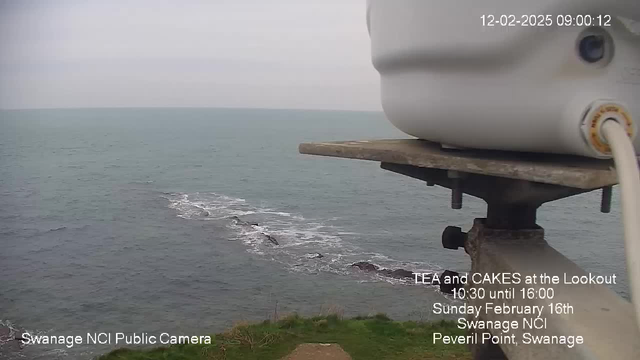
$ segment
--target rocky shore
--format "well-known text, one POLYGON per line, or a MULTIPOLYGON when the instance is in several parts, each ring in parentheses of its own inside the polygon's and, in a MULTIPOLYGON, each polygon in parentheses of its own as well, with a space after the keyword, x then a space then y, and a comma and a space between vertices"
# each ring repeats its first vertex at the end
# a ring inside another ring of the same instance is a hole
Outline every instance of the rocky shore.
POLYGON ((422 273, 417 273, 404 269, 390 269, 382 268, 372 263, 365 261, 361 261, 352 264, 351 267, 354 267, 366 272, 373 273, 383 276, 398 279, 413 280, 420 283, 439 286, 441 292, 448 294, 452 294, 455 289, 463 288, 463 284, 459 280, 459 273, 450 270, 446 270, 439 274, 428 274, 422 277, 422 273))

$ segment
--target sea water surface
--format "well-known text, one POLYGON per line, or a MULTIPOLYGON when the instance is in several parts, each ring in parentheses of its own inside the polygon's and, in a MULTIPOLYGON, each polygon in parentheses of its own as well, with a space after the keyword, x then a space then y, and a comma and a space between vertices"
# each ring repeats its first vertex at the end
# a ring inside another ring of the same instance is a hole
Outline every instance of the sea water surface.
MULTIPOLYGON (((442 249, 439 235, 448 224, 468 229, 474 218, 483 217, 487 206, 482 201, 466 196, 462 210, 450 210, 447 190, 379 169, 378 163, 300 155, 297 148, 300 142, 408 137, 393 128, 381 113, 322 111, 236 109, 81 109, 73 110, 0 110, 0 358, 86 359, 112 349, 113 345, 42 346, 32 345, 19 349, 8 338, 25 330, 34 334, 71 335, 105 332, 194 335, 218 332, 241 320, 257 321, 293 311, 310 316, 336 309, 347 316, 384 312, 396 319, 432 319, 431 303, 448 300, 434 288, 382 278, 351 269, 350 263, 367 260, 383 267, 429 272, 445 269, 467 271, 470 265, 465 252, 442 249), (237 225, 231 216, 260 224, 255 228, 237 225), (280 245, 271 244, 260 232, 272 234, 280 245)), ((599 195, 596 191, 542 206, 538 223, 545 228, 548 242, 587 270, 603 275, 618 274, 619 283, 612 288, 628 298, 623 243, 617 192, 611 214, 599 214, 599 195)))

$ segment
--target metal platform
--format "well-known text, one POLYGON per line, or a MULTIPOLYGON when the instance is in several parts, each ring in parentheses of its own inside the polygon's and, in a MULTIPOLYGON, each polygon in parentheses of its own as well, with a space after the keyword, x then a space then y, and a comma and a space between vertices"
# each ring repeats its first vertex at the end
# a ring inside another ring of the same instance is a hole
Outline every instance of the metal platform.
POLYGON ((536 209, 547 202, 602 188, 603 192, 602 212, 609 212, 611 197, 611 186, 617 182, 611 161, 592 159, 582 157, 493 151, 445 150, 435 143, 414 139, 386 140, 304 143, 299 146, 300 153, 307 154, 366 160, 379 161, 384 169, 425 181, 429 185, 438 185, 452 189, 452 208, 460 209, 462 205, 462 193, 482 198, 488 203, 487 225, 493 228, 520 229, 536 228, 536 209))
MULTIPOLYGON (((581 157, 492 151, 442 149, 438 144, 417 139, 302 143, 298 150, 303 154, 376 161, 384 169, 424 181, 429 185, 439 185, 452 190, 452 208, 462 208, 462 195, 466 193, 481 198, 487 202, 487 218, 476 220, 468 233, 463 233, 460 228, 448 227, 443 233, 443 247, 450 249, 464 248, 472 261, 471 274, 519 273, 525 275, 545 273, 551 275, 585 275, 584 270, 552 248, 544 239, 544 230, 536 224, 536 212, 543 203, 602 188, 601 212, 609 212, 612 186, 617 183, 612 161, 590 159, 581 157)), ((624 359, 640 359, 640 331, 636 325, 632 305, 604 285, 558 285, 556 301, 572 304, 576 314, 552 316, 548 319, 546 328, 528 330, 535 335, 584 335, 585 344, 571 348, 561 345, 535 345, 519 346, 510 344, 471 346, 475 360, 500 359, 522 360, 583 359, 595 360, 624 359)), ((508 299, 508 305, 529 305, 548 306, 553 302, 548 299, 508 299)), ((523 315, 482 315, 483 320, 515 320, 522 323, 523 315)), ((487 299, 468 300, 471 305, 486 305, 487 299)), ((507 286, 491 285, 490 290, 506 290, 507 286)), ((618 242, 623 247, 622 239, 606 239, 618 242)), ((518 291, 525 285, 510 286, 518 291)), ((524 329, 513 331, 520 336, 524 329)), ((542 285, 526 285, 537 289, 542 285)))
POLYGON ((393 164, 406 165, 423 168, 444 169, 476 174, 522 180, 589 190, 617 184, 615 172, 610 169, 612 162, 607 160, 600 160, 574 156, 552 155, 490 151, 442 149, 439 144, 417 139, 404 139, 400 140, 375 140, 309 143, 300 144, 299 153, 306 154, 376 161, 393 164))

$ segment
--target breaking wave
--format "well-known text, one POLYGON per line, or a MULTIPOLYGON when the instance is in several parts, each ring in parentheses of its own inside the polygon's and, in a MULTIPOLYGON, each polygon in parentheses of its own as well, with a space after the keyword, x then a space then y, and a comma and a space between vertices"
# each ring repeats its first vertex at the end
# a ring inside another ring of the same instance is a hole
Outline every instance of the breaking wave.
POLYGON ((0 319, 0 358, 9 360, 16 359, 33 359, 35 355, 37 359, 59 359, 64 358, 68 355, 66 350, 53 347, 37 353, 37 355, 28 351, 31 345, 26 345, 15 338, 17 337, 21 337, 24 332, 27 332, 34 335, 46 335, 49 331, 35 331, 24 329, 8 320, 0 319))
POLYGON ((228 240, 241 242, 249 253, 264 257, 281 264, 290 271, 312 273, 326 272, 344 275, 359 276, 361 281, 384 281, 392 283, 412 283, 413 281, 400 280, 372 274, 368 274, 352 269, 350 265, 359 261, 367 261, 384 268, 396 269, 401 268, 418 272, 432 272, 442 270, 439 266, 426 262, 403 262, 379 253, 367 251, 355 245, 359 240, 369 235, 350 231, 334 225, 336 218, 320 219, 310 219, 301 215, 252 204, 245 199, 214 193, 171 193, 164 196, 169 202, 168 207, 176 211, 178 217, 192 221, 213 221, 216 225, 225 227, 230 233, 228 240), (277 240, 278 246, 271 242, 267 235, 273 236, 277 240))

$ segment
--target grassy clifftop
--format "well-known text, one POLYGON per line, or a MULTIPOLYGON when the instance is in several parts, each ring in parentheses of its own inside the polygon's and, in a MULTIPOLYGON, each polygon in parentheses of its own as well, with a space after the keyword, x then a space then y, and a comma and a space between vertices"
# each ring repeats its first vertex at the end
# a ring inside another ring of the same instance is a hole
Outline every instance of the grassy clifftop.
POLYGON ((383 314, 371 317, 358 317, 344 320, 335 315, 302 318, 296 315, 289 316, 276 322, 265 321, 261 323, 237 325, 224 333, 214 335, 211 345, 177 345, 147 350, 118 349, 100 357, 99 360, 182 360, 191 359, 214 360, 274 360, 281 359, 302 343, 337 343, 355 360, 385 359, 394 360, 417 360, 444 359, 451 360, 472 359, 465 345, 433 345, 432 334, 436 332, 452 335, 464 335, 463 331, 456 328, 453 323, 444 321, 432 323, 391 321, 383 314))

